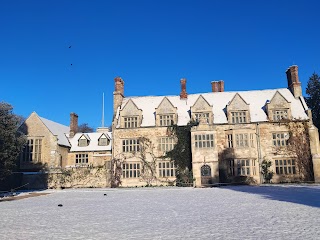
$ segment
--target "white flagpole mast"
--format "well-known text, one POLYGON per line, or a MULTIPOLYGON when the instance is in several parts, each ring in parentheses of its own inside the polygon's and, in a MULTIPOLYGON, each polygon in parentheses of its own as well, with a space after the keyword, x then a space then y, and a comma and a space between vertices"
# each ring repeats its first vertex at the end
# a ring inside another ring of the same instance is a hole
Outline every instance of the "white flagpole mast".
POLYGON ((102 127, 104 127, 104 91, 103 93, 102 106, 102 127))

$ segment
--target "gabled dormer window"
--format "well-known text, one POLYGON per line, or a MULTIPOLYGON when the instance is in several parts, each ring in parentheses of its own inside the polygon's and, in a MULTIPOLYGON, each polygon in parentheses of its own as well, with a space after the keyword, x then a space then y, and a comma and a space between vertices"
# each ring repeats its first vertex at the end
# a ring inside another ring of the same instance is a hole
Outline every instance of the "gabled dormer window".
POLYGON ((206 99, 201 95, 200 95, 194 104, 190 109, 191 111, 191 118, 200 124, 212 124, 213 122, 213 118, 212 105, 210 105, 206 99))
POLYGON ((250 111, 249 104, 241 97, 239 93, 236 93, 232 100, 228 103, 227 108, 227 116, 229 124, 237 124, 250 123, 250 111))
POLYGON ((291 111, 291 103, 278 91, 277 91, 272 98, 270 102, 269 99, 266 103, 265 107, 270 121, 280 121, 283 119, 290 119, 292 118, 291 111))
POLYGON ((98 140, 98 145, 101 146, 107 146, 109 144, 109 140, 105 135, 104 133, 102 136, 101 134, 101 136, 98 140))
POLYGON ((128 129, 129 128, 136 128, 140 127, 142 118, 142 110, 138 108, 136 104, 134 103, 132 99, 130 99, 125 105, 121 111, 120 109, 120 127, 128 129))
POLYGON ((176 123, 178 115, 177 114, 177 107, 174 107, 173 105, 167 97, 164 97, 160 104, 158 106, 155 110, 155 125, 158 126, 170 126, 176 123))
POLYGON ((79 138, 78 142, 78 146, 81 147, 85 147, 89 145, 89 140, 83 135, 79 138))

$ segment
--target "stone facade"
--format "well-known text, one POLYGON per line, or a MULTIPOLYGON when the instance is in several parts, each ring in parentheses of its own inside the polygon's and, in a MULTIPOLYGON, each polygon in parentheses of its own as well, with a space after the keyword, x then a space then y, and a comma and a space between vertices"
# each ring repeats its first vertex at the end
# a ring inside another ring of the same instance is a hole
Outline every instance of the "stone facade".
MULTIPOLYGON (((298 66, 291 66, 287 71, 288 89, 281 89, 238 92, 224 92, 224 81, 216 81, 211 83, 212 93, 196 94, 187 94, 186 85, 186 79, 181 80, 181 93, 177 96, 140 97, 124 98, 123 80, 119 77, 115 79, 113 133, 113 157, 121 162, 122 175, 121 182, 122 186, 129 186, 158 185, 162 184, 160 176, 164 152, 160 150, 163 146, 162 139, 168 138, 168 126, 175 123, 179 126, 184 126, 191 120, 197 120, 199 124, 191 129, 192 165, 194 183, 197 187, 224 182, 230 182, 247 179, 258 184, 264 181, 261 172, 261 164, 263 160, 271 161, 270 170, 275 173, 271 181, 275 183, 299 181, 303 178, 297 164, 297 155, 288 146, 289 135, 288 122, 308 122, 309 143, 313 162, 315 181, 320 183, 320 154, 318 129, 313 125, 310 111, 306 105, 302 95, 301 84, 298 77, 298 66), (141 166, 143 161, 154 164, 155 172, 151 181, 142 174, 143 170, 141 166), (141 153, 141 138, 150 141, 152 146, 147 154, 141 153), (126 166, 140 163, 140 175, 136 174, 136 169, 132 168, 130 174, 126 175, 126 166)), ((163 179, 169 183, 174 180, 174 175, 163 179)))
MULTIPOLYGON (((68 154, 70 147, 67 141, 65 145, 59 144, 59 140, 58 136, 51 132, 39 116, 34 112, 33 112, 20 127, 22 131, 26 134, 30 144, 31 149, 30 150, 33 154, 26 159, 22 152, 20 159, 20 170, 36 170, 45 166, 53 168, 61 167, 65 166, 68 160, 68 154), (36 145, 35 141, 40 141, 42 143, 38 144, 39 150, 37 148, 37 157, 34 154, 34 150, 36 150, 36 145)), ((64 126, 67 131, 69 128, 64 126)))
POLYGON ((98 131, 94 133, 84 133, 88 138, 88 145, 79 147, 79 140, 83 134, 77 133, 78 117, 75 113, 70 113, 70 127, 62 125, 44 118, 39 117, 34 111, 19 128, 27 135, 28 141, 21 154, 20 159, 20 169, 24 173, 23 182, 28 184, 27 188, 36 188, 40 186, 55 187, 110 187, 111 161, 112 156, 111 151, 112 141, 111 134, 108 128, 98 128, 98 131), (102 142, 99 141, 101 137, 104 138, 102 142))

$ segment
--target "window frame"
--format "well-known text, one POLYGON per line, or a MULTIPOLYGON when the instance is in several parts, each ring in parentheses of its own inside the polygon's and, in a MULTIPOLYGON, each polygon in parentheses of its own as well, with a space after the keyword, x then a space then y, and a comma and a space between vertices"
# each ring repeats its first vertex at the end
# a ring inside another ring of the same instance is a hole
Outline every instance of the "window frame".
POLYGON ((78 142, 78 146, 81 147, 87 147, 89 144, 89 140, 85 137, 83 138, 79 138, 78 142))
POLYGON ((200 123, 202 119, 203 121, 201 122, 205 123, 210 124, 212 123, 212 113, 210 111, 206 111, 204 112, 195 112, 193 113, 193 117, 195 121, 200 123))
POLYGON ((158 150, 162 152, 168 152, 174 149, 175 144, 176 146, 176 141, 174 137, 170 137, 166 136, 167 137, 159 137, 158 140, 158 150))
POLYGON ((289 144, 289 133, 287 132, 273 132, 272 135, 272 146, 275 147, 287 147, 289 144))
POLYGON ((247 158, 245 159, 229 159, 228 168, 228 174, 231 176, 255 176, 257 175, 256 164, 256 160, 254 159, 247 158))
POLYGON ((229 148, 255 148, 255 133, 249 132, 247 133, 234 131, 230 132, 230 131, 226 133, 226 147, 229 148))
POLYGON ((280 121, 284 119, 289 119, 289 109, 274 109, 270 110, 272 111, 272 117, 273 121, 280 121), (283 113, 284 111, 285 113, 285 114, 283 113))
POLYGON ((23 163, 40 162, 41 162, 42 156, 42 143, 43 138, 41 137, 28 137, 27 139, 27 143, 24 145, 21 156, 21 159, 23 163))
POLYGON ((75 165, 84 165, 88 164, 89 160, 89 154, 87 153, 79 153, 75 154, 75 165))
POLYGON ((213 148, 215 147, 214 140, 214 135, 213 133, 205 134, 206 133, 202 134, 198 133, 199 134, 194 134, 195 149, 196 147, 197 149, 204 148, 213 148))
POLYGON ((175 124, 175 114, 171 113, 169 114, 160 114, 158 115, 159 119, 159 126, 163 127, 164 126, 170 126, 174 124, 175 124))
POLYGON ((141 169, 140 162, 124 162, 126 163, 122 163, 122 178, 127 178, 125 179, 132 178, 140 178, 141 173, 141 169))
POLYGON ((174 164, 174 161, 166 160, 168 161, 159 161, 158 164, 158 171, 159 177, 164 178, 175 177, 176 175, 176 168, 174 164))
POLYGON ((122 139, 122 152, 125 153, 140 152, 140 142, 139 138, 131 138, 129 139, 122 139))
POLYGON ((109 144, 110 143, 108 138, 103 133, 103 136, 102 134, 98 140, 98 146, 108 146, 109 144), (104 140, 105 142, 105 144, 101 141, 104 140))
POLYGON ((276 169, 275 174, 282 176, 289 175, 297 175, 297 168, 296 159, 290 158, 292 159, 284 158, 279 159, 275 159, 274 161, 275 171, 276 169))
POLYGON ((248 123, 248 110, 238 110, 236 111, 232 110, 231 112, 230 110, 231 123, 234 124, 241 124, 248 123))
POLYGON ((123 121, 123 128, 127 129, 136 128, 140 126, 139 123, 139 116, 124 116, 122 117, 123 121))
POLYGON ((236 148, 248 148, 249 146, 249 138, 248 133, 235 133, 235 136, 236 148))

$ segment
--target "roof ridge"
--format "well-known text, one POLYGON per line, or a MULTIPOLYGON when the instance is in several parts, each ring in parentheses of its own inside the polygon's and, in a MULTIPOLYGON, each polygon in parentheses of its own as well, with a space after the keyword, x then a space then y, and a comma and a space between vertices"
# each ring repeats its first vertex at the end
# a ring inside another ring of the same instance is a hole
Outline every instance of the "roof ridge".
MULTIPOLYGON (((193 95, 213 94, 217 94, 232 93, 239 93, 256 92, 257 92, 276 91, 285 89, 289 89, 284 87, 282 88, 265 89, 249 90, 237 90, 233 91, 215 92, 208 92, 192 93, 188 94, 188 96, 193 95)), ((128 96, 123 98, 126 99, 143 98, 152 97, 156 98, 171 97, 179 97, 180 99, 180 95, 176 94, 178 95, 155 95, 137 96, 128 96)))

